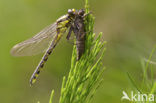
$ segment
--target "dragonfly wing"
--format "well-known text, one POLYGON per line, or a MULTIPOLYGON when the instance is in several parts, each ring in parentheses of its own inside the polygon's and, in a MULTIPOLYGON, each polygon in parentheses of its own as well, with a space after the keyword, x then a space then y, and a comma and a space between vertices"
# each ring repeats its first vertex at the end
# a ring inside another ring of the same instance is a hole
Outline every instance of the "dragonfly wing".
POLYGON ((57 30, 56 32, 57 24, 55 23, 53 24, 52 24, 45 28, 41 31, 31 38, 20 43, 14 46, 11 50, 11 54, 14 56, 29 56, 38 54, 44 52, 49 46, 50 41, 52 41, 56 35, 57 33, 56 34, 57 30))

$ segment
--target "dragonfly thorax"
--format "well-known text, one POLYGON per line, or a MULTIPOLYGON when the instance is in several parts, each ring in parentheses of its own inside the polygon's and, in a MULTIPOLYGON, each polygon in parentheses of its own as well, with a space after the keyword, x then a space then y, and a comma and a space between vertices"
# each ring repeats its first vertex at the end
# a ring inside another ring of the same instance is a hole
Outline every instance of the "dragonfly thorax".
POLYGON ((61 22, 67 19, 68 17, 68 15, 64 15, 62 16, 58 19, 57 20, 56 22, 61 22))

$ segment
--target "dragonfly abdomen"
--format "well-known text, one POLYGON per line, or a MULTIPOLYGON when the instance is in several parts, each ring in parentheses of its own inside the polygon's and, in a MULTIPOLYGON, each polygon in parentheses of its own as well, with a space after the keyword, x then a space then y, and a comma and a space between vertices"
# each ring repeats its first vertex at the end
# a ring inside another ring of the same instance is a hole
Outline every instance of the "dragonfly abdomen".
POLYGON ((49 55, 51 54, 53 49, 48 49, 47 51, 40 62, 32 76, 30 80, 30 83, 31 85, 35 82, 41 71, 44 66, 44 65, 48 59, 49 55))

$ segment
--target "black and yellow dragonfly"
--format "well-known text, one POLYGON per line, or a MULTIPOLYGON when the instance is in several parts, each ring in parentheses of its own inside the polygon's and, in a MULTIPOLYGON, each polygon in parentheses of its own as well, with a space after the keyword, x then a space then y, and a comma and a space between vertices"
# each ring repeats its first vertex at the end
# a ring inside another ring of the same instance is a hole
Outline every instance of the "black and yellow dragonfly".
POLYGON ((39 75, 39 74, 48 58, 48 57, 53 51, 53 50, 63 35, 68 31, 67 37, 65 37, 69 40, 71 33, 74 32, 76 39, 77 55, 77 59, 78 61, 84 52, 85 38, 84 22, 84 18, 86 15, 84 10, 83 9, 77 10, 73 9, 69 9, 67 14, 61 17, 54 23, 45 28, 34 36, 33 37, 18 44, 17 44, 12 48, 11 53, 14 56, 26 56, 35 55, 39 53, 45 52, 45 53, 42 58, 34 72, 30 80, 30 85, 32 85, 36 80, 39 75))

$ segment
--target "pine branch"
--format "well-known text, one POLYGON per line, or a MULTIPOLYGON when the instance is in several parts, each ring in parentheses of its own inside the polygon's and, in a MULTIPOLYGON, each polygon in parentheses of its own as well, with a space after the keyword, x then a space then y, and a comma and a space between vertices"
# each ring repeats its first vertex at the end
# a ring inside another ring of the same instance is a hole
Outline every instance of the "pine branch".
MULTIPOLYGON (((63 79, 60 98, 59 103, 89 103, 94 95, 97 89, 100 85, 102 81, 101 77, 102 77, 104 70, 102 62, 102 59, 104 55, 106 48, 104 48, 104 44, 105 46, 106 42, 101 42, 102 33, 99 34, 95 40, 95 35, 93 32, 94 22, 94 18, 92 14, 89 14, 85 19, 85 30, 87 34, 86 35, 85 48, 85 52, 79 61, 76 60, 77 55, 76 51, 76 47, 74 44, 73 51, 71 61, 71 68, 68 77, 65 77, 64 75, 63 79)), ((86 13, 89 13, 89 9, 88 0, 85 0, 85 9, 86 13)), ((52 98, 53 98, 53 93, 51 97, 52 98)), ((53 100, 51 99, 50 99, 51 102, 53 100)))

